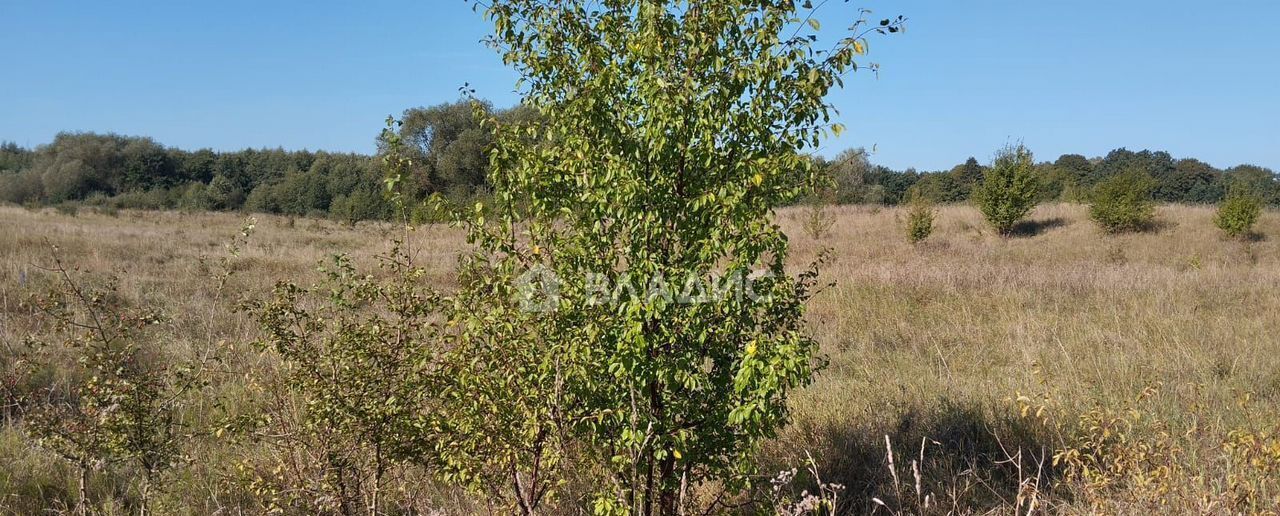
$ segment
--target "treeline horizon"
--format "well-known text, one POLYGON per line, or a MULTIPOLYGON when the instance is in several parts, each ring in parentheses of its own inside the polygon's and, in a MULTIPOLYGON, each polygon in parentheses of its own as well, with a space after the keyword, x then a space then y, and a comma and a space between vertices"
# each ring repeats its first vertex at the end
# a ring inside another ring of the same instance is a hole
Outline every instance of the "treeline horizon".
MULTIPOLYGON (((394 210, 384 195, 381 137, 377 154, 275 149, 246 149, 237 151, 187 150, 162 145, 150 137, 64 131, 47 144, 26 148, 13 143, 0 143, 0 202, 29 206, 87 205, 115 209, 211 211, 235 211, 331 218, 350 222, 390 218, 394 210)), ((1132 151, 1121 147, 1099 158, 1070 153, 1034 166, 1041 186, 1040 201, 1087 202, 1094 187, 1108 178, 1136 168, 1154 179, 1153 200, 1170 203, 1207 204, 1220 202, 1232 188, 1243 186, 1255 191, 1268 205, 1280 204, 1280 182, 1272 169, 1246 164, 1220 169, 1194 158, 1174 158, 1168 151, 1132 151)), ((470 104, 462 101, 406 110, 397 131, 414 160, 408 192, 422 199, 437 193, 461 203, 486 194, 488 187, 486 150, 492 142, 490 133, 477 122, 470 104)), ((937 203, 967 202, 989 167, 972 157, 950 169, 938 171, 897 170, 873 163, 863 149, 849 149, 832 158, 813 157, 831 179, 829 188, 814 195, 814 203, 898 205, 914 193, 937 203)), ((522 107, 496 109, 487 104, 483 107, 507 120, 536 116, 522 107)))

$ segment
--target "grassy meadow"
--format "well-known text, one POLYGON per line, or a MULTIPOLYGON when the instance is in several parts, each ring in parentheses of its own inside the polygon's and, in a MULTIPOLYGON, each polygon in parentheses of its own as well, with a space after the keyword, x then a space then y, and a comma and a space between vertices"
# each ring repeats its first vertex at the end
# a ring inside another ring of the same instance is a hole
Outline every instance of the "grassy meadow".
MULTIPOLYGON (((1159 512, 1196 513, 1266 512, 1280 503, 1280 280, 1280 215, 1264 212, 1255 239, 1229 241, 1214 227, 1212 207, 1160 206, 1153 231, 1107 236, 1091 223, 1084 205, 1041 205, 1011 239, 996 236, 971 206, 941 206, 932 237, 914 246, 904 237, 905 208, 827 207, 832 226, 821 236, 805 230, 810 208, 788 208, 777 216, 792 238, 792 262, 801 269, 829 247, 832 251, 821 279, 833 283, 811 302, 807 316, 827 364, 814 383, 792 399, 794 422, 761 453, 762 473, 798 468, 802 485, 816 472, 823 482, 843 484, 842 507, 849 513, 909 514, 1159 512)), ((202 392, 209 402, 186 409, 192 424, 213 422, 243 395, 242 374, 273 359, 250 346, 258 331, 252 316, 232 310, 242 298, 266 295, 277 279, 314 280, 317 265, 334 253, 349 253, 357 264, 371 265, 398 232, 393 225, 257 216, 255 231, 236 258, 225 260, 227 244, 246 219, 239 214, 160 212, 63 213, 2 207, 0 216, 0 375, 9 375, 25 336, 48 331, 46 319, 25 300, 52 285, 50 244, 90 282, 117 275, 120 295, 130 304, 161 307, 168 320, 155 335, 173 356, 194 356, 218 348, 227 357, 215 382, 202 392), (214 278, 222 268, 233 272, 220 290, 214 278)), ((251 490, 230 489, 230 473, 250 448, 223 445, 211 436, 194 437, 189 445, 189 463, 159 488, 162 513, 257 513, 251 490)), ((69 508, 75 497, 72 468, 28 443, 12 420, 0 430, 0 512, 23 514, 69 508)), ((465 238, 447 227, 424 227, 410 235, 410 247, 433 281, 446 283, 465 238)), ((459 514, 482 510, 480 502, 410 477, 400 480, 400 494, 422 513, 459 514)), ((127 476, 95 475, 89 487, 105 513, 128 512, 113 501, 130 497, 127 476)), ((41 381, 58 382, 56 371, 41 381)))

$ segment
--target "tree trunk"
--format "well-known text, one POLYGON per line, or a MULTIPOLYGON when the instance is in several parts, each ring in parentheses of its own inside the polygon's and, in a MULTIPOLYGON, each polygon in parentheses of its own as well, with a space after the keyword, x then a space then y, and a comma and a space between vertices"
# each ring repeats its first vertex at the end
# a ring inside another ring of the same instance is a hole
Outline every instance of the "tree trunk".
POLYGON ((384 461, 382 457, 381 446, 375 444, 375 469, 370 503, 368 513, 372 516, 378 515, 381 482, 384 474, 384 461))
POLYGON ((78 490, 78 501, 75 512, 78 516, 87 516, 87 488, 88 466, 80 463, 79 467, 78 490))
POLYGON ((672 450, 668 450, 667 456, 663 459, 660 468, 660 488, 659 513, 663 516, 675 516, 677 505, 677 488, 675 474, 675 461, 672 450))
POLYGON ((148 516, 150 513, 149 507, 150 485, 150 480, 147 478, 143 478, 139 491, 140 495, 139 516, 148 516))

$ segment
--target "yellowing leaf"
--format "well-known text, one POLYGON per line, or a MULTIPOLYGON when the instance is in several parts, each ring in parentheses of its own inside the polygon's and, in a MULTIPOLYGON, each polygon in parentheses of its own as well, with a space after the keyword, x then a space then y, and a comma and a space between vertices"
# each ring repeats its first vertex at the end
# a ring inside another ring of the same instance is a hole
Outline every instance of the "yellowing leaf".
POLYGON ((754 185, 759 186, 762 184, 764 179, 762 173, 755 173, 752 177, 752 181, 754 185))
POLYGON ((815 31, 820 30, 820 23, 815 19, 809 18, 808 23, 815 31))
POLYGON ((673 450, 673 454, 674 456, 677 460, 682 459, 682 455, 679 450, 673 450))
POLYGON ((752 356, 756 353, 757 349, 757 345, 754 343, 752 343, 748 345, 746 349, 746 353, 748 356, 752 356))
POLYGON ((860 55, 865 54, 866 48, 864 44, 860 41, 855 41, 853 45, 854 52, 860 55))

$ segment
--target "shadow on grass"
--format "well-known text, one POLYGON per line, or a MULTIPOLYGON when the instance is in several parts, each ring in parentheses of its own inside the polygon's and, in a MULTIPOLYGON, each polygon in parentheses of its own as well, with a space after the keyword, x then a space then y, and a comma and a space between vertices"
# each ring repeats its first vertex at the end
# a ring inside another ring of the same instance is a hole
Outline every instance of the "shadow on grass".
POLYGON ((1018 222, 1011 230, 1010 236, 1024 238, 1038 236, 1050 230, 1065 227, 1068 223, 1065 218, 1057 217, 1048 219, 1018 222))
MULTIPOLYGON (((924 412, 914 408, 898 415, 896 423, 881 428, 853 423, 847 426, 828 425, 807 429, 806 434, 815 439, 818 449, 813 452, 823 482, 844 484, 840 513, 868 514, 888 509, 897 514, 930 514, 958 507, 962 512, 983 513, 999 508, 1012 509, 1021 493, 1029 486, 1048 492, 1058 475, 1051 466, 1053 445, 1026 421, 1013 416, 993 418, 977 408, 945 402, 924 412), (892 444, 893 466, 891 473, 886 438, 892 444), (924 502, 926 494, 930 500, 927 510, 924 502)), ((811 484, 804 487, 813 491, 812 479, 804 479, 811 484)))

